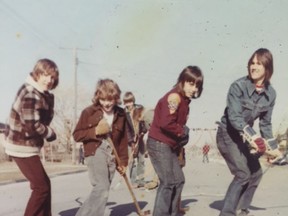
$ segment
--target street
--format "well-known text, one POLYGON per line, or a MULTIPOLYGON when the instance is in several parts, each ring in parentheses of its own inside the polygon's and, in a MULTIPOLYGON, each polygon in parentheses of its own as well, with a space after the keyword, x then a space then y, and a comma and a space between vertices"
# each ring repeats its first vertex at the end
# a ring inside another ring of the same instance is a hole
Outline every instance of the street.
MULTIPOLYGON (((185 170, 186 181, 182 195, 182 206, 190 207, 189 212, 185 215, 198 216, 217 216, 222 205, 224 196, 232 177, 228 169, 221 158, 210 158, 210 163, 202 163, 202 156, 188 155, 185 170)), ((281 166, 267 167, 267 164, 263 164, 263 169, 265 173, 253 200, 250 210, 253 215, 258 216, 288 216, 288 211, 287 195, 288 191, 288 166, 281 166)), ((51 177, 52 191, 52 207, 53 215, 70 216, 74 216, 79 207, 91 190, 87 172, 88 171, 62 175, 51 177)), ((23 182, 0 185, 0 200, 1 204, 0 213, 1 216, 18 216, 23 214, 30 193, 29 184, 25 181, 23 182)), ((137 214, 132 198, 123 179, 117 173, 112 183, 108 202, 105 211, 105 215, 116 216, 133 216, 137 214)), ((156 190, 135 189, 134 192, 141 208, 145 211, 149 210, 153 212, 154 199, 156 194, 156 190)), ((153 173, 148 159, 146 160, 146 172, 147 180, 150 179, 153 173)))

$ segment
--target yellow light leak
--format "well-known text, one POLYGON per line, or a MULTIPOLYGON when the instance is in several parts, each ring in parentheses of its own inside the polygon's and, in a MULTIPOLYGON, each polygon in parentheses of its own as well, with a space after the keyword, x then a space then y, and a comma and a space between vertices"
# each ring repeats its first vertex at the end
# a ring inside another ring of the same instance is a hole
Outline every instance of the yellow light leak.
POLYGON ((127 10, 125 17, 120 23, 117 23, 119 29, 119 33, 117 36, 117 40, 119 44, 119 48, 123 53, 123 48, 126 56, 133 56, 142 49, 149 47, 155 43, 155 39, 163 27, 163 23, 169 19, 169 15, 162 12, 163 8, 153 6, 149 4, 144 6, 141 10, 131 11, 127 14, 127 10))
POLYGON ((19 39, 20 39, 22 35, 20 34, 22 33, 17 32, 16 34, 16 38, 19 39))

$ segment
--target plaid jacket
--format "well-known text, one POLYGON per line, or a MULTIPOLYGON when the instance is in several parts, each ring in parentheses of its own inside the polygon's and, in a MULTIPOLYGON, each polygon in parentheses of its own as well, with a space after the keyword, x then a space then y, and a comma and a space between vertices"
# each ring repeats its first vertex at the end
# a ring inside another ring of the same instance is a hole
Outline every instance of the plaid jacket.
POLYGON ((51 139, 52 137, 57 138, 54 132, 49 126, 49 125, 53 118, 54 98, 53 94, 48 92, 44 92, 32 78, 33 77, 29 76, 24 84, 20 88, 17 94, 10 113, 9 122, 9 128, 6 140, 5 150, 8 155, 21 157, 25 157, 34 155, 39 153, 40 149, 44 143, 44 139, 51 139))

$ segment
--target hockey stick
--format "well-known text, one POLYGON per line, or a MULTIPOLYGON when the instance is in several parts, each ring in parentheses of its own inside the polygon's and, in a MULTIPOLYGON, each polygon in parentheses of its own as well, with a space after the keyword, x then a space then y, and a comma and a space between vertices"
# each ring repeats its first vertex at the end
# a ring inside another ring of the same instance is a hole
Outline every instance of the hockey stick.
MULTIPOLYGON (((129 191, 131 195, 137 211, 138 215, 141 216, 149 215, 150 214, 150 210, 147 210, 143 212, 140 207, 138 201, 137 201, 131 185, 125 172, 123 175, 122 175, 125 181, 129 191)), ((121 163, 121 162, 115 147, 113 142, 111 138, 109 137, 108 136, 107 140, 110 144, 113 150, 114 155, 118 165, 119 164, 121 163)))

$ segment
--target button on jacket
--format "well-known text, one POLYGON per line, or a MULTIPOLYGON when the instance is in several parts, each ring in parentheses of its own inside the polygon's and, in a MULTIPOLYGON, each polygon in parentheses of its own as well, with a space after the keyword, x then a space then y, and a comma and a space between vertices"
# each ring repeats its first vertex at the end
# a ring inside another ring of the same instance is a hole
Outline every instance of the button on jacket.
POLYGON ((276 93, 273 87, 269 84, 265 85, 263 89, 259 92, 256 91, 255 84, 247 77, 242 77, 234 82, 230 87, 227 98, 227 106, 225 110, 224 115, 221 119, 222 127, 233 130, 233 128, 238 131, 242 131, 245 126, 249 125, 252 127, 255 120, 259 117, 259 126, 260 132, 262 137, 266 139, 273 138, 271 120, 272 113, 275 103, 276 97, 276 93))

